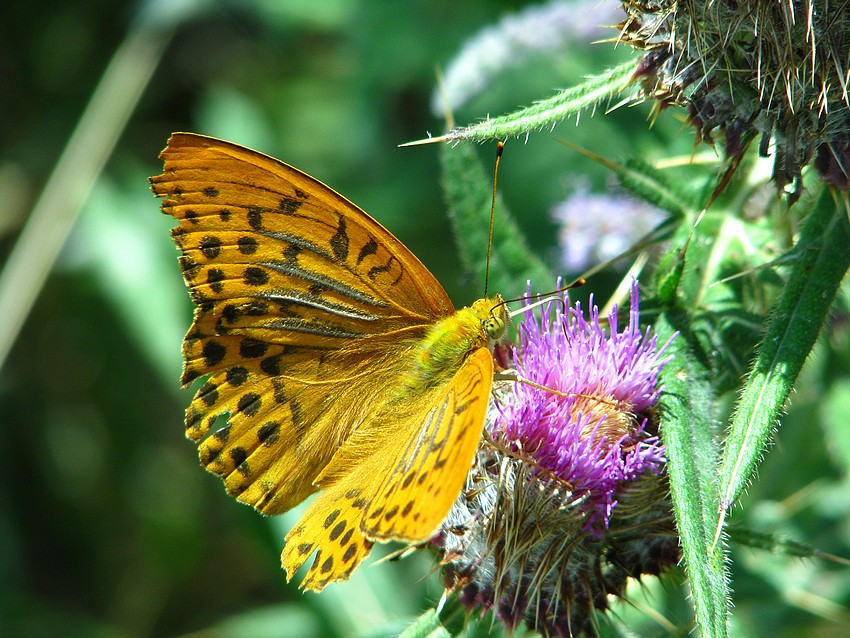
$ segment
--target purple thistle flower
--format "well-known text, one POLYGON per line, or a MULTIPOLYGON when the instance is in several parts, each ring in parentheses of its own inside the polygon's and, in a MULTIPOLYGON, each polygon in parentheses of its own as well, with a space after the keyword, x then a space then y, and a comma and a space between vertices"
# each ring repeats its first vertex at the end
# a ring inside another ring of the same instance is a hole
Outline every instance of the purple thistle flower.
POLYGON ((618 331, 617 306, 608 315, 609 332, 600 325, 598 309, 590 297, 590 321, 584 318, 580 303, 570 309, 568 294, 563 297, 563 306, 569 309, 565 317, 558 302, 548 302, 539 321, 529 309, 520 327, 520 348, 515 354, 518 375, 542 387, 516 382, 513 394, 501 410, 491 432, 494 440, 507 442, 511 449, 527 456, 543 470, 571 486, 574 493, 588 495, 587 507, 593 511, 588 524, 600 523, 606 528, 616 500, 616 490, 619 484, 647 472, 659 474, 665 461, 664 450, 659 437, 645 435, 646 418, 636 423, 634 415, 642 414, 656 401, 660 390, 657 383, 658 372, 669 359, 660 359, 666 346, 657 349, 657 336, 640 332, 637 281, 632 286, 629 322, 622 332, 618 331))
POLYGON ((574 192, 551 209, 551 217, 560 227, 558 234, 561 262, 569 272, 582 272, 597 263, 608 261, 617 257, 664 220, 665 214, 660 210, 614 189, 605 194, 591 193, 586 183, 578 182, 574 187, 574 192))
POLYGON ((441 551, 445 583, 468 607, 492 611, 509 628, 522 622, 548 636, 593 635, 599 625, 593 614, 608 608, 610 595, 623 597, 628 579, 657 573, 678 562, 679 553, 665 473, 666 459, 652 411, 659 394, 658 373, 670 358, 661 358, 667 345, 657 348, 657 337, 639 327, 638 284, 633 282, 629 323, 620 331, 615 307, 608 317, 608 328, 603 328, 592 299, 590 317, 586 320, 580 304, 570 307, 568 297, 546 304, 538 320, 529 308, 519 329, 520 345, 514 352, 518 380, 496 382, 486 434, 463 491, 432 542, 441 551))

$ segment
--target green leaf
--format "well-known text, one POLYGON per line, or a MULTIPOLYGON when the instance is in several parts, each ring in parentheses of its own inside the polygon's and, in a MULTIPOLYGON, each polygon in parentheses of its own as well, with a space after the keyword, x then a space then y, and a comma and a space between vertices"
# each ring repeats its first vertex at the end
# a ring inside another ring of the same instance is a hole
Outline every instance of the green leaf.
POLYGON ((717 397, 712 386, 713 375, 696 353, 700 346, 688 323, 685 313, 675 309, 667 309, 660 317, 655 326, 661 342, 678 330, 679 334, 665 352, 673 358, 662 371, 661 380, 664 389, 658 403, 661 422, 661 432, 667 451, 667 468, 675 516, 682 545, 683 558, 692 593, 696 619, 702 635, 712 638, 727 636, 726 620, 728 612, 728 583, 722 545, 712 547, 717 511, 716 470, 719 448, 715 435, 717 397))
POLYGON ((838 205, 833 191, 824 188, 816 205, 806 221, 794 250, 790 273, 782 296, 774 309, 759 353, 743 391, 724 447, 720 469, 720 522, 752 476, 758 461, 767 448, 775 425, 805 360, 809 354, 828 315, 836 291, 850 264, 850 228, 846 210, 838 205))
POLYGON ((830 388, 825 397, 821 408, 822 420, 828 444, 828 449, 844 473, 850 473, 850 433, 847 426, 847 416, 850 412, 850 379, 845 378, 838 381, 830 388))
POLYGON ((262 607, 255 607, 226 618, 207 630, 210 635, 214 635, 220 638, 236 638, 240 636, 250 636, 254 638, 286 638, 310 635, 317 635, 321 630, 318 618, 303 606, 289 603, 262 607))
POLYGON ((821 554, 817 549, 807 544, 794 541, 776 534, 762 532, 750 529, 740 528, 729 529, 730 540, 736 544, 764 551, 791 556, 807 558, 817 557, 821 554))
MULTIPOLYGON (((487 175, 477 155, 474 147, 467 145, 456 146, 444 145, 441 150, 444 190, 447 200, 449 216, 452 223, 461 259, 466 269, 478 281, 485 282, 489 225, 492 196, 492 178, 487 175)), ((539 286, 546 287, 554 283, 555 277, 542 261, 529 250, 522 233, 499 197, 497 199, 489 278, 491 289, 509 294, 524 293, 526 280, 530 280, 539 286)))
POLYGON ((417 618, 418 619, 401 634, 398 638, 450 638, 450 633, 442 626, 437 613, 434 609, 430 609, 417 618))
POLYGON ((699 224, 695 226, 696 213, 692 210, 679 226, 671 240, 669 252, 661 258, 655 274, 658 300, 667 305, 675 305, 690 316, 690 329, 699 345, 694 349, 712 372, 715 391, 719 396, 728 391, 737 389, 756 345, 762 334, 762 319, 760 313, 749 309, 764 306, 764 298, 776 294, 773 287, 755 280, 767 278, 770 271, 762 266, 773 256, 767 249, 771 241, 771 234, 762 221, 741 220, 725 211, 710 211, 701 216, 699 224))
POLYGON ((632 158, 621 164, 612 164, 613 169, 621 185, 631 193, 662 210, 669 212, 674 219, 681 220, 685 219, 699 211, 700 207, 694 194, 686 192, 681 183, 677 184, 664 172, 637 158, 632 158))
POLYGON ((685 264, 684 251, 678 250, 669 251, 662 257, 656 269, 656 293, 660 302, 665 305, 672 305, 675 301, 677 297, 679 287, 684 271, 685 264))

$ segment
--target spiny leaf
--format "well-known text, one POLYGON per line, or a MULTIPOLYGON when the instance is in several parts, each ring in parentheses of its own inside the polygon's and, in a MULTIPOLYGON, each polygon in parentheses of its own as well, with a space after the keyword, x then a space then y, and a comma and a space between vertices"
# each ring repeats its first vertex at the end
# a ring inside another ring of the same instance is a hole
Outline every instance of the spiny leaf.
POLYGON ((729 593, 724 554, 720 546, 712 547, 717 508, 717 493, 714 480, 719 449, 714 433, 717 417, 715 410, 717 399, 712 384, 713 375, 694 352, 700 348, 688 324, 685 313, 671 309, 662 314, 655 328, 662 341, 678 330, 679 335, 665 351, 673 358, 662 371, 661 378, 664 390, 659 400, 661 431, 667 452, 671 493, 678 530, 682 540, 683 557, 692 592, 697 622, 703 635, 712 638, 721 638, 727 635, 726 623, 729 593))
POLYGON ((720 470, 720 512, 719 529, 728 510, 738 497, 755 470, 758 460, 764 453, 780 414, 803 364, 812 348, 827 317, 836 291, 850 264, 850 230, 846 209, 839 204, 834 191, 824 188, 817 203, 805 223, 794 251, 795 258, 782 296, 774 310, 757 358, 744 389, 724 447, 720 470))
POLYGON ((485 120, 477 124, 466 127, 456 128, 441 136, 412 142, 406 145, 414 145, 452 141, 472 141, 501 140, 551 128, 563 120, 614 96, 626 87, 633 77, 635 70, 635 63, 631 61, 590 78, 580 85, 561 92, 551 98, 537 102, 508 115, 485 120))

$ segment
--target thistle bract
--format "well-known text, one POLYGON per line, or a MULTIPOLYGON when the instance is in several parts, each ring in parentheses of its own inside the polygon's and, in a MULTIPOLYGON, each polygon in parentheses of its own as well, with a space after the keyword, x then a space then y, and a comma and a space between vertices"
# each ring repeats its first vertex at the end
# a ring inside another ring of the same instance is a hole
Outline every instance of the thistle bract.
POLYGON ((654 2, 623 2, 628 18, 620 24, 620 39, 645 52, 635 76, 643 79, 644 93, 664 105, 677 104, 688 108, 691 123, 702 138, 711 143, 715 132, 721 132, 727 156, 736 161, 753 140, 758 139, 760 155, 774 157, 773 181, 781 188, 793 183, 792 197, 798 197, 802 186, 802 169, 813 163, 824 182, 846 190, 850 185, 850 94, 848 90, 850 47, 850 5, 822 0, 754 0, 750 2, 717 2, 661 0, 654 2))

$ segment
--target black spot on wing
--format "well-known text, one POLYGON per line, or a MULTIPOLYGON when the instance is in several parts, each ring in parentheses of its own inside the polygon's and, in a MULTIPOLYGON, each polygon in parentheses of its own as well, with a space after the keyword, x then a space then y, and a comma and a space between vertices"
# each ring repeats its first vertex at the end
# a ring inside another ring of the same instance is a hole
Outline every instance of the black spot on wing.
POLYGON ((340 546, 344 546, 348 544, 354 532, 354 528, 348 528, 345 534, 340 538, 339 542, 340 546))
POLYGON ((207 273, 207 282, 212 290, 217 294, 220 294, 223 290, 223 281, 225 278, 224 272, 218 268, 210 268, 207 273))
POLYGON ((237 405, 237 411, 249 416, 253 416, 258 413, 262 405, 262 400, 260 395, 256 393, 248 393, 239 398, 237 405))
POLYGON ((369 240, 366 244, 364 244, 359 253, 357 260, 357 265, 360 265, 363 260, 367 257, 376 253, 378 246, 377 242, 371 236, 369 240))
MULTIPOLYGON (((222 321, 231 324, 237 320, 241 314, 240 310, 233 304, 227 304, 222 307, 221 313, 222 321)), ((217 329, 222 332, 226 332, 227 328, 221 325, 217 325, 217 329)))
POLYGON ((248 337, 244 337, 240 343, 240 355, 244 358, 252 359, 264 356, 268 349, 268 344, 264 342, 248 337))
POLYGON ((347 521, 340 521, 335 525, 333 529, 329 535, 329 540, 334 541, 342 535, 345 530, 347 525, 347 521))
POLYGON ((325 285, 321 283, 314 283, 309 286, 308 293, 313 296, 316 297, 320 296, 323 292, 325 292, 330 289, 325 285))
POLYGON ((185 425, 187 429, 197 429, 199 426, 203 415, 195 408, 191 407, 186 410, 185 415, 185 425))
POLYGON ((244 448, 240 447, 235 447, 230 450, 230 456, 233 463, 236 467, 240 466, 244 463, 247 458, 247 454, 244 448))
POLYGON ((338 219, 339 223, 337 231, 331 239, 330 243, 332 251, 337 260, 342 261, 346 260, 349 252, 349 238, 347 232, 345 218, 340 215, 338 219))
POLYGON ((343 556, 343 562, 348 562, 353 559, 356 553, 357 549, 357 543, 352 543, 345 552, 343 556))
POLYGON ((288 401, 288 397, 284 381, 278 378, 272 378, 273 393, 273 397, 276 403, 283 405, 288 401))
POLYGON ((245 271, 244 280, 247 285, 256 286, 262 286, 269 282, 269 275, 264 269, 254 266, 249 266, 245 271))
POLYGON ((257 432, 258 440, 265 445, 271 445, 276 442, 279 437, 281 425, 278 421, 269 421, 260 427, 257 432))
POLYGON ((282 197, 278 206, 280 212, 286 215, 294 215, 302 205, 303 202, 290 197, 282 197))
POLYGON ((299 402, 295 397, 288 401, 292 422, 300 439, 304 434, 310 425, 304 422, 302 410, 299 402))
POLYGON ((338 508, 328 515, 323 525, 325 529, 329 528, 336 520, 339 516, 341 512, 338 508))
MULTIPOLYGON (((384 265, 374 266, 367 271, 367 276, 373 281, 381 274, 392 271, 393 263, 397 261, 395 257, 391 256, 384 265)), ((399 281, 404 271, 400 270, 398 277, 392 283, 393 286, 399 281)))
POLYGON ((280 365, 280 361, 283 355, 282 354, 279 354, 267 357, 260 362, 260 366, 261 370, 270 376, 278 376, 281 374, 280 365))
POLYGON ((217 387, 213 384, 209 382, 205 382, 198 391, 197 396, 204 403, 208 406, 212 406, 217 402, 219 397, 217 387))
POLYGON ((227 349, 224 345, 212 340, 205 342, 202 351, 205 366, 209 368, 213 367, 222 361, 226 355, 227 349))
POLYGON ((247 236, 241 236, 237 241, 237 247, 240 253, 244 255, 250 255, 255 253, 258 249, 258 245, 257 241, 253 237, 247 236))
POLYGON ((217 258, 221 251, 222 243, 220 239, 214 236, 209 235, 202 238, 199 244, 199 248, 206 258, 211 260, 217 258))
POLYGON ((287 262, 291 262, 292 263, 296 262, 299 254, 303 249, 297 245, 293 244, 288 244, 286 248, 283 251, 283 255, 287 262))
POLYGON ((258 206, 249 206, 248 209, 247 219, 249 226, 255 230, 260 230, 263 226, 263 215, 267 210, 258 206))
POLYGON ((257 301, 255 300, 245 304, 243 308, 246 316, 266 316, 269 312, 269 308, 267 303, 263 301, 257 301))

